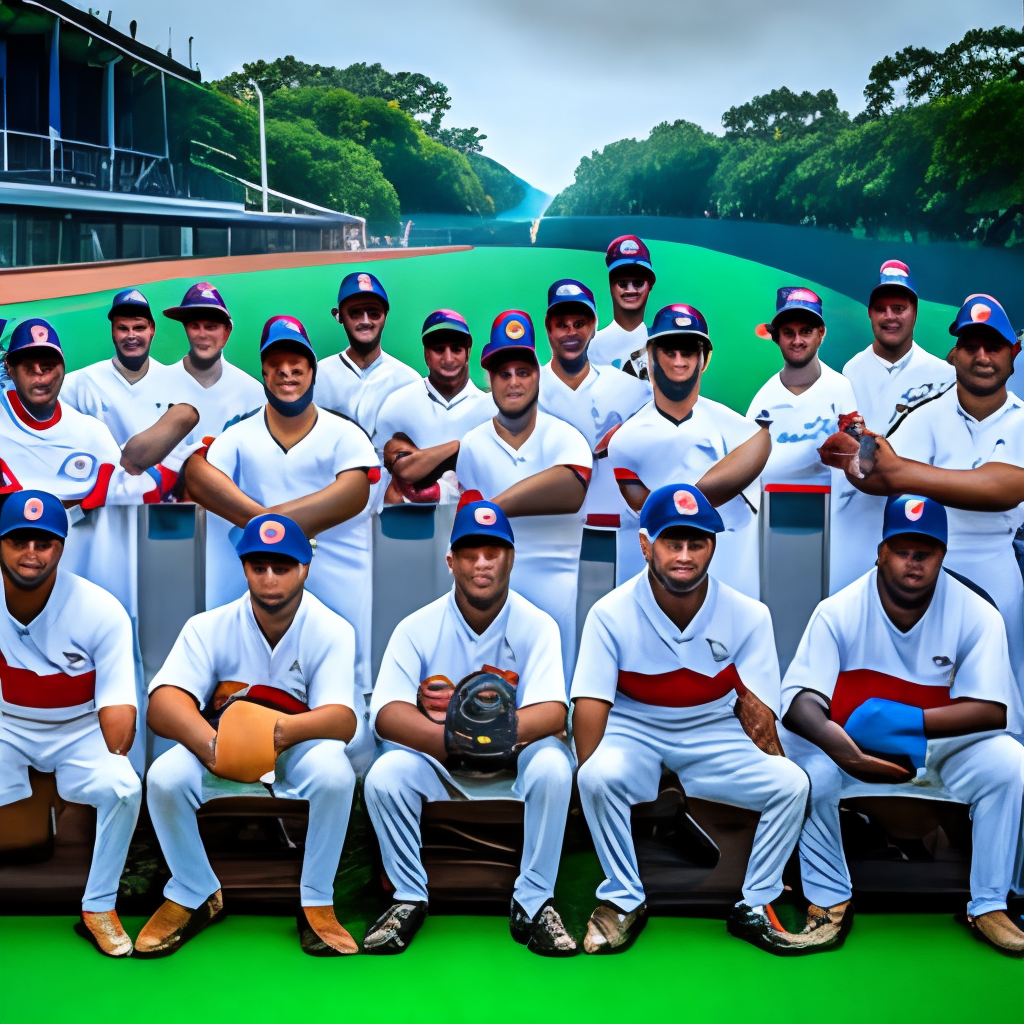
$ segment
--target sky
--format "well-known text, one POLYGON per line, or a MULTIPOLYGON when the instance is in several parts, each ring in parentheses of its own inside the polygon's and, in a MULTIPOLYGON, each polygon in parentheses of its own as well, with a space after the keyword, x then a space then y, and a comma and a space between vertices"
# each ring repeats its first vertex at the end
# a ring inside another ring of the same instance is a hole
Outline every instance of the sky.
POLYGON ((488 136, 483 151, 535 186, 554 195, 572 181, 579 158, 622 138, 644 138, 657 123, 684 118, 720 135, 723 111, 782 85, 796 91, 833 88, 843 108, 854 114, 864 106, 862 93, 872 63, 911 44, 940 50, 972 28, 1022 24, 1022 0, 891 0, 879 4, 841 0, 447 0, 358 3, 351 0, 174 0, 119 0, 111 23, 125 32, 131 19, 138 20, 138 40, 166 51, 169 28, 175 57, 186 62, 189 36, 194 36, 193 57, 206 80, 217 79, 250 61, 290 55, 309 63, 343 66, 359 61, 382 64, 388 71, 416 71, 447 84, 453 104, 444 124, 476 127, 488 136))

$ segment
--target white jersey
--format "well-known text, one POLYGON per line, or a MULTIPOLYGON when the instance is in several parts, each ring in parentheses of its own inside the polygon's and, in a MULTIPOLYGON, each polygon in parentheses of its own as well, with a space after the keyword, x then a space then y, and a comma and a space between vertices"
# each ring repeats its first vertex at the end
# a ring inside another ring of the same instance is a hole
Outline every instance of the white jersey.
MULTIPOLYGON (((163 665, 149 685, 150 694, 163 685, 174 686, 191 694, 205 710, 221 681, 237 681, 249 687, 269 687, 311 709, 335 703, 356 711, 354 684, 355 637, 352 627, 308 592, 304 592, 292 623, 273 649, 257 624, 248 594, 227 605, 195 615, 187 621, 163 665)), ((362 719, 362 702, 356 718, 362 719)))
POLYGON ((844 376, 822 363, 820 377, 801 394, 795 394, 782 383, 781 374, 774 374, 754 396, 747 413, 748 419, 767 424, 772 440, 771 453, 761 477, 763 484, 795 484, 831 486, 830 469, 822 464, 817 450, 829 436, 838 431, 838 416, 857 411, 857 402, 852 385, 844 376))
POLYGON ((0 617, 0 710, 4 715, 50 723, 67 722, 109 706, 126 705, 137 706, 132 628, 128 615, 116 599, 100 587, 59 567, 54 587, 44 608, 27 626, 12 617, 5 606, 0 617))
POLYGON ((706 724, 709 714, 731 714, 739 692, 748 689, 778 716, 780 709, 780 677, 770 614, 766 606, 749 598, 709 575, 706 600, 682 633, 657 604, 646 570, 600 599, 587 615, 571 690, 571 699, 590 698, 612 703, 611 718, 632 720, 641 735, 644 722, 654 722, 663 728, 679 729, 706 724))
POLYGON ((628 365, 633 355, 638 352, 645 363, 646 359, 644 352, 647 344, 648 328, 643 322, 630 332, 614 321, 597 332, 588 349, 588 357, 592 364, 603 366, 612 366, 621 370, 628 365))
POLYGON ((319 361, 315 391, 317 403, 323 408, 345 417, 358 424, 371 439, 375 434, 377 416, 386 398, 401 387, 419 381, 419 374, 411 367, 383 351, 365 370, 355 364, 346 351, 319 361))
POLYGON ((551 617, 511 590, 502 609, 483 634, 477 634, 466 622, 458 608, 453 590, 402 620, 392 634, 379 669, 370 706, 371 727, 382 708, 396 700, 416 706, 419 684, 430 676, 443 676, 455 685, 471 673, 491 668, 518 675, 515 705, 520 708, 544 702, 566 702, 566 696, 558 629, 551 617))
POLYGON ((185 368, 181 360, 168 367, 167 383, 169 395, 173 393, 175 401, 186 402, 197 409, 200 419, 192 434, 197 438, 216 437, 228 427, 264 404, 266 400, 262 383, 229 362, 221 356, 222 370, 220 378, 209 387, 203 387, 185 368))
POLYGON ((1024 723, 1009 661, 1006 638, 1000 614, 989 603, 944 571, 940 573, 931 604, 919 622, 906 633, 896 628, 885 613, 878 594, 877 570, 872 570, 847 588, 821 602, 813 613, 783 683, 783 706, 787 710, 798 693, 805 689, 820 693, 831 701, 831 718, 842 726, 863 701, 877 697, 925 709, 947 705, 962 697, 1004 704, 1009 731, 1020 731, 1024 723))
POLYGON ((608 367, 601 368, 591 363, 587 374, 575 391, 557 376, 549 363, 541 367, 539 405, 541 410, 572 425, 586 438, 594 454, 593 471, 585 503, 581 513, 588 524, 594 526, 619 526, 623 515, 627 510, 606 456, 609 435, 650 401, 651 390, 648 384, 628 374, 613 373, 608 367))

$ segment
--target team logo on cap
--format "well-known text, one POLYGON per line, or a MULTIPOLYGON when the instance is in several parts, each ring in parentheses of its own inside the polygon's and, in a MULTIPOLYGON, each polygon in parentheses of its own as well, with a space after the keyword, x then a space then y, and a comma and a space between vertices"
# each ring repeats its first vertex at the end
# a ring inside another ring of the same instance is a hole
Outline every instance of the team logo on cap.
POLYGON ((37 345, 49 342, 49 330, 44 324, 34 324, 30 328, 30 332, 33 340, 37 345))
POLYGON ((132 290, 124 297, 126 301, 145 303, 146 301, 142 293, 137 290, 132 290))
POLYGON ((513 340, 518 340, 524 336, 526 332, 524 325, 519 321, 515 319, 509 321, 505 328, 505 332, 507 337, 513 340))
MULTIPOLYGON (((972 321, 984 323, 989 319, 992 313, 992 308, 984 303, 976 303, 970 307, 970 316, 972 321)), ((33 333, 35 332, 36 328, 33 328, 33 333)))
POLYGON ((42 517, 44 510, 43 502, 37 497, 30 497, 25 503, 23 513, 25 519, 29 521, 37 521, 42 517))
POLYGON ((278 543, 284 539, 285 533, 285 528, 283 524, 277 521, 269 520, 260 525, 259 531, 259 535, 262 542, 269 545, 278 543))
POLYGON ((893 261, 888 261, 882 265, 880 272, 882 275, 891 276, 909 277, 909 272, 907 266, 901 263, 893 261))
POLYGON ((366 291, 373 291, 373 284, 370 275, 365 273, 360 273, 357 278, 357 283, 359 290, 366 291))
POLYGON ((564 284, 559 286, 555 292, 556 296, 579 295, 583 294, 582 290, 578 285, 572 284, 564 284))
POLYGON ((280 322, 289 329, 296 333, 301 333, 301 329, 298 323, 292 320, 283 318, 280 322))
POLYGON ((497 519, 496 513, 492 508, 481 507, 474 510, 474 518, 477 523, 483 526, 491 526, 495 524, 497 519))
POLYGON ((904 507, 906 518, 910 521, 915 522, 921 519, 924 513, 925 504, 923 500, 911 500, 906 503, 904 507))
POLYGON ((811 290, 802 288, 796 288, 789 293, 786 297, 787 301, 796 301, 817 303, 821 302, 819 296, 811 290))
POLYGON ((197 286, 199 289, 202 297, 214 299, 217 297, 215 288, 209 282, 203 282, 197 286))
POLYGON ((697 500, 691 492, 684 490, 678 490, 673 495, 673 503, 676 510, 679 514, 690 516, 697 514, 699 510, 697 500))
POLYGON ((619 250, 622 255, 632 255, 638 252, 640 248, 639 243, 632 239, 627 239, 620 243, 619 250))
POLYGON ((693 322, 691 317, 687 316, 679 316, 674 319, 675 326, 683 327, 690 326, 693 322))

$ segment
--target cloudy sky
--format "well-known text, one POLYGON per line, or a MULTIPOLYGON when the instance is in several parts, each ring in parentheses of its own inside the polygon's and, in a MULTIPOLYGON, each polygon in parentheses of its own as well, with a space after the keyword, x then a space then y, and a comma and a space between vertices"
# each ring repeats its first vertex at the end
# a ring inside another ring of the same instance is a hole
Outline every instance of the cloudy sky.
POLYGON ((484 152, 543 190, 554 193, 570 182, 580 157, 624 137, 645 137, 654 124, 683 118, 720 133, 722 111, 781 85, 794 90, 834 88, 845 110, 859 111, 869 68, 878 58, 911 44, 941 49, 971 28, 1021 24, 1021 0, 893 0, 876 4, 843 0, 543 0, 394 0, 358 3, 351 0, 176 0, 120 0, 112 23, 126 32, 130 19, 139 21, 138 40, 165 50, 170 27, 175 57, 186 60, 188 36, 194 36, 193 54, 206 80, 240 69, 243 62, 291 54, 309 63, 342 66, 358 61, 379 62, 391 71, 416 70, 447 84, 453 103, 445 124, 477 127, 488 136, 484 152))

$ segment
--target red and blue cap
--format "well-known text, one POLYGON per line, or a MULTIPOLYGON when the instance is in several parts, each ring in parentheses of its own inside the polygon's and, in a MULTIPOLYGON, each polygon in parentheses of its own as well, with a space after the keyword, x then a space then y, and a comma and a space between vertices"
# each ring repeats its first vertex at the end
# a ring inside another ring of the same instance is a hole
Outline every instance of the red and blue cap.
POLYGON ((660 309, 655 316, 647 339, 649 343, 673 335, 696 335, 702 339, 709 351, 712 347, 707 322, 702 313, 692 305, 678 303, 666 306, 660 309))
POLYGON ((686 527, 710 534, 716 534, 725 531, 724 523, 719 513, 697 487, 687 484, 669 484, 652 491, 644 502, 640 514, 640 527, 652 543, 666 529, 673 527, 686 527))
POLYGON ((606 252, 605 260, 609 273, 623 266, 638 266, 648 271, 653 284, 655 278, 649 250, 643 240, 634 235, 625 235, 616 238, 609 245, 606 252))
POLYGON ((463 334, 471 341, 470 331, 467 322, 463 316, 455 310, 443 308, 431 312, 424 321, 422 328, 421 337, 424 342, 429 341, 432 334, 449 331, 463 334))
POLYGON ((596 319, 597 313, 596 302, 592 291, 581 282, 573 279, 562 279, 553 283, 548 290, 547 314, 562 305, 581 305, 589 309, 596 319))
POLYGON ((889 496, 884 509, 882 541, 894 536, 909 534, 923 535, 937 540, 945 546, 948 542, 947 512, 944 506, 930 498, 915 495, 906 494, 889 496))
POLYGON ((767 339, 774 339, 777 331, 777 324, 785 314, 796 311, 811 315, 817 322, 817 326, 824 326, 822 299, 812 290, 803 286, 786 286, 777 289, 776 312, 771 322, 758 325, 755 329, 756 336, 767 339))
POLYGON ((126 317, 135 316, 143 317, 153 322, 154 318, 148 301, 142 292, 134 288, 119 291, 113 298, 110 309, 107 315, 111 322, 115 317, 120 316, 126 317))
POLYGON ((532 321, 528 313, 520 310, 508 310, 499 314, 493 322, 488 343, 484 348, 481 355, 481 366, 485 369, 489 369, 493 358, 507 354, 526 353, 536 362, 535 334, 532 321))
POLYGON ((275 315, 267 320, 262 331, 260 345, 260 354, 262 358, 271 347, 277 344, 289 344, 308 357, 315 367, 317 359, 303 324, 295 317, 288 315, 275 315))
POLYGON ((179 305, 164 310, 162 314, 170 319, 185 323, 201 319, 207 319, 231 323, 231 316, 217 288, 209 282, 203 281, 190 286, 179 305))
POLYGON ((372 295, 380 299, 386 311, 389 311, 389 302, 387 294, 380 282, 373 274, 363 271, 352 273, 344 277, 340 285, 338 297, 338 308, 347 300, 355 296, 363 296, 372 295))
POLYGON ((300 528, 291 518, 275 513, 266 513, 252 519, 248 522, 235 546, 240 558, 255 554, 266 554, 279 555, 291 558, 304 565, 308 565, 312 558, 312 546, 300 528))
POLYGON ((877 291, 882 288, 891 287, 899 288, 909 292, 917 301, 918 295, 909 268, 905 263, 897 260, 887 260, 881 266, 879 273, 879 282, 872 290, 869 300, 869 304, 872 302, 877 291))
POLYGON ((67 536, 69 527, 67 513, 60 499, 50 493, 39 490, 22 490, 13 493, 8 497, 0 511, 0 538, 18 529, 33 529, 45 531, 63 539, 67 536))
POLYGON ((958 311, 956 318, 949 328, 950 335, 959 336, 964 329, 973 326, 983 326, 996 333, 1011 346, 1017 344, 1018 339, 1001 304, 992 296, 980 293, 968 296, 958 311))
POLYGON ((33 348, 45 348, 56 351, 63 357, 63 353, 58 334, 49 322, 41 318, 30 318, 18 322, 11 333, 7 349, 7 355, 33 348))
POLYGON ((514 534, 508 518, 503 510, 492 502, 484 500, 478 491, 466 491, 460 500, 454 521, 450 541, 450 547, 454 548, 456 544, 468 538, 499 540, 514 547, 514 534))

